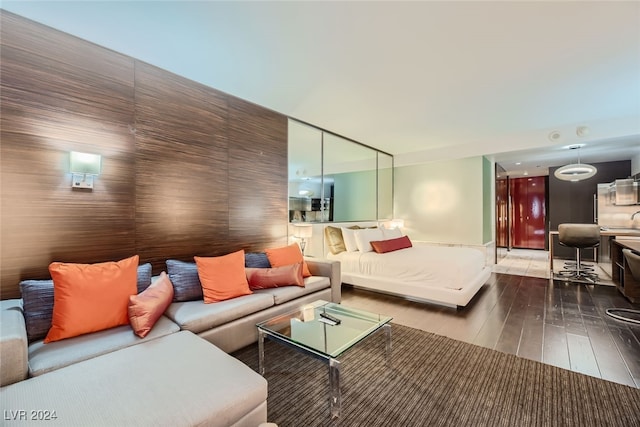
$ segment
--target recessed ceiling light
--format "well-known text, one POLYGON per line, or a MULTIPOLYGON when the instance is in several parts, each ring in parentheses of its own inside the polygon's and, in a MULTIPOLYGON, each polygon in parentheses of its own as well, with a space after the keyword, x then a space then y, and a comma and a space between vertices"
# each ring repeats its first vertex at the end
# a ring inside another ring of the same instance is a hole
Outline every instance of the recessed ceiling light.
POLYGON ((590 130, 587 126, 580 126, 576 128, 576 134, 577 136, 582 137, 586 136, 589 134, 590 130))
POLYGON ((516 162, 515 165, 519 166, 519 165, 523 164, 520 162, 516 162))

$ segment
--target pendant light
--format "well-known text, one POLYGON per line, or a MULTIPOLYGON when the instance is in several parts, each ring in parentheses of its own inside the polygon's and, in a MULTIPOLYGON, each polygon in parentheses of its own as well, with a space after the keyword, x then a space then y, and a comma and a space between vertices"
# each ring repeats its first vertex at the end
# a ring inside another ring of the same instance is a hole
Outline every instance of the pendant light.
POLYGON ((593 177, 597 172, 597 168, 592 165, 580 163, 580 149, 582 145, 569 146, 569 149, 578 149, 578 162, 573 164, 568 164, 557 169, 554 173, 555 177, 561 180, 575 182, 587 179, 593 177))

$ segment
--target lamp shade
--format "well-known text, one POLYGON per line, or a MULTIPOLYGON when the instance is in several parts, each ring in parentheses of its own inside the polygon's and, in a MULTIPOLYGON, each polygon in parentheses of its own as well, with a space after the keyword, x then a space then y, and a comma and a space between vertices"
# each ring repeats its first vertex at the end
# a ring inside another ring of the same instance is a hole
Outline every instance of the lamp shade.
POLYGON ((97 154, 84 153, 72 151, 70 154, 70 173, 83 174, 96 175, 100 174, 101 166, 101 156, 97 154))
POLYGON ((294 237, 299 238, 308 238, 312 237, 312 231, 313 229, 311 224, 295 224, 294 226, 293 224, 294 230, 294 237))

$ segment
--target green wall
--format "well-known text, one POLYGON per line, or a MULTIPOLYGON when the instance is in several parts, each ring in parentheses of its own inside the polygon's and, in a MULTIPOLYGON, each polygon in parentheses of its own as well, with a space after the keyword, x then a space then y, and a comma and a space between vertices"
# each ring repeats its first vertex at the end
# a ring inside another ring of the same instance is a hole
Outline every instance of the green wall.
POLYGON ((399 167, 395 168, 394 197, 394 217, 405 219, 405 232, 412 239, 432 242, 477 245, 483 244, 491 240, 491 200, 490 163, 482 157, 467 158, 399 167))

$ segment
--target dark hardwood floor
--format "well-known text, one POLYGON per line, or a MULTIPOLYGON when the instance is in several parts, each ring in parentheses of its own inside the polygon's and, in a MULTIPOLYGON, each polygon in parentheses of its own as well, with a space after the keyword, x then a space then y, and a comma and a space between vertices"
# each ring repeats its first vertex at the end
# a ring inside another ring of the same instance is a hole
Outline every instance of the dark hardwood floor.
POLYGON ((493 273, 489 281, 465 308, 456 309, 411 301, 401 298, 363 290, 343 285, 343 305, 392 316, 394 322, 537 361, 634 387, 640 388, 640 325, 616 320, 605 314, 605 310, 612 307, 640 309, 640 304, 632 304, 612 286, 575 284, 539 278, 493 273))

